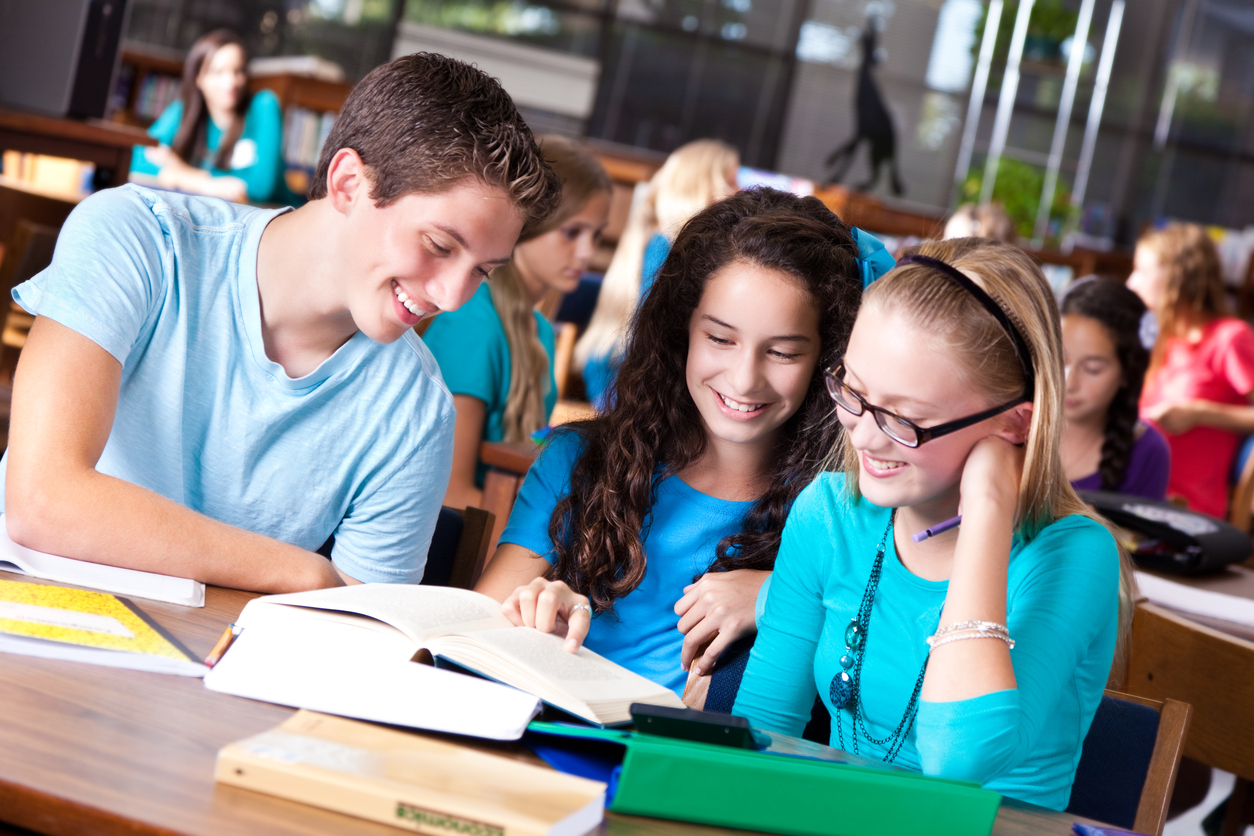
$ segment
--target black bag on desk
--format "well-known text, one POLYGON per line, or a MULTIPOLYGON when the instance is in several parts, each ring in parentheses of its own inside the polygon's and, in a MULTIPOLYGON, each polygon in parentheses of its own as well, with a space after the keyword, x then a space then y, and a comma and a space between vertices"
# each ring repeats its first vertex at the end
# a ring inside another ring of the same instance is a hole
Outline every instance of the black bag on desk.
POLYGON ((1079 491, 1079 497, 1128 534, 1123 543, 1139 567, 1184 575, 1202 574, 1218 571, 1230 564, 1245 561, 1251 554, 1251 537, 1224 521, 1186 509, 1169 502, 1128 495, 1093 491, 1079 491))

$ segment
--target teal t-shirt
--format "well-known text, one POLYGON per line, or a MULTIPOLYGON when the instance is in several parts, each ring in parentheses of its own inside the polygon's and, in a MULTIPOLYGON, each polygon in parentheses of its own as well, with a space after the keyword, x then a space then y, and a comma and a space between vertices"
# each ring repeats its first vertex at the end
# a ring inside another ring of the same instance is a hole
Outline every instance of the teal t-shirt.
MULTIPOLYGON (((411 330, 391 344, 377 344, 359 331, 309 374, 294 379, 265 352, 256 269, 258 248, 265 227, 280 211, 129 185, 96 193, 75 207, 60 232, 51 266, 14 289, 13 296, 25 309, 75 330, 110 353, 121 366, 118 406, 96 470, 147 489, 216 520, 314 551, 334 533, 332 558, 337 567, 362 582, 419 582, 451 469, 454 408, 432 356, 411 330)), ((0 459, 0 481, 8 462, 0 459)))
MULTIPOLYGON (((1052 523, 1028 543, 1016 536, 1008 562, 1007 627, 1016 644, 1011 653, 1017 688, 952 702, 919 701, 917 719, 894 763, 930 775, 978 782, 1002 794, 1057 810, 1065 809, 1084 740, 1108 679, 1117 635, 1119 559, 1114 539, 1104 527, 1086 516, 1069 516, 1052 523)), ((879 542, 888 523, 890 510, 847 495, 843 474, 823 474, 800 493, 788 517, 758 635, 732 712, 765 729, 799 736, 809 718, 816 691, 844 731, 845 748, 852 748, 849 712, 833 711, 829 690, 845 650, 844 631, 859 609, 879 542)), ((862 671, 861 706, 869 735, 880 739, 890 736, 901 720, 928 649, 925 640, 938 626, 949 583, 918 578, 900 563, 890 537, 872 612, 862 671)), ((883 758, 887 749, 859 738, 860 754, 883 758)), ((832 746, 839 743, 833 726, 832 746)))
MULTIPOLYGON (((282 117, 280 103, 272 91, 262 90, 254 94, 250 102, 241 136, 235 144, 230 167, 224 170, 216 167, 213 162, 223 133, 211 119, 207 120, 206 155, 200 166, 215 176, 235 176, 246 182, 249 201, 253 203, 273 202, 285 196, 287 190, 282 188, 283 163, 282 156, 282 117)), ((168 148, 173 142, 183 115, 183 102, 177 99, 158 118, 148 130, 149 135, 168 148)), ((160 169, 147 158, 144 146, 136 146, 133 155, 131 172, 155 176, 160 169)))
MULTIPOLYGON (((657 483, 649 522, 641 535, 647 558, 647 571, 638 588, 614 603, 613 611, 594 616, 585 644, 596 653, 681 694, 687 678, 679 660, 684 636, 677 629, 679 618, 672 607, 684 595, 683 588, 705 573, 716 559, 716 548, 721 539, 742 529, 745 516, 755 503, 724 500, 702 493, 672 474, 657 483)), ((558 430, 527 474, 499 542, 517 544, 552 561, 556 559, 548 527, 557 502, 570 492, 570 475, 583 446, 577 432, 558 430)))
MULTIPOLYGON (((488 284, 483 283, 469 302, 456 311, 443 312, 433 319, 423 338, 438 362, 447 387, 452 394, 475 397, 485 402, 486 412, 483 434, 483 441, 501 441, 504 437, 503 421, 511 377, 511 353, 502 322, 493 304, 488 284)), ((549 358, 549 370, 544 405, 546 417, 551 414, 558 398, 553 373, 555 339, 553 327, 538 310, 534 314, 540 340, 549 358)), ((475 484, 481 487, 487 468, 481 461, 476 467, 475 484)))

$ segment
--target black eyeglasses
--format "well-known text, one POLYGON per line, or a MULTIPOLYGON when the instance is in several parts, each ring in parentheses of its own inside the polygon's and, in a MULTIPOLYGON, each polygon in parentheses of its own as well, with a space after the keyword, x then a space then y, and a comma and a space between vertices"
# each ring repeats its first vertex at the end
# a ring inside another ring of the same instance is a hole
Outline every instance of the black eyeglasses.
POLYGON ((834 369, 826 369, 824 373, 825 383, 829 394, 838 406, 855 416, 859 416, 868 411, 874 416, 877 426, 893 440, 909 448, 916 448, 928 441, 954 432, 1000 414, 1025 401, 1022 397, 1004 404, 976 414, 930 427, 920 427, 911 421, 885 409, 871 404, 847 386, 843 380, 844 368, 842 364, 834 369))

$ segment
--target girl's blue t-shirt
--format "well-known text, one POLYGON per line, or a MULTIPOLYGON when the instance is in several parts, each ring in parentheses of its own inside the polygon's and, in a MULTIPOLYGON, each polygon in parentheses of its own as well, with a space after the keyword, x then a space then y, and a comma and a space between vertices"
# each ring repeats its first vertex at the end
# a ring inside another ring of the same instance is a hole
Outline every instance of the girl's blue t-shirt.
MULTIPOLYGON (((681 668, 680 654, 684 636, 677 630, 678 619, 673 608, 687 585, 706 572, 715 559, 716 546, 723 537, 741 530, 743 519, 754 503, 722 500, 697 491, 677 476, 666 477, 657 484, 651 520, 642 536, 648 565, 640 586, 616 602, 612 611, 595 615, 585 643, 588 648, 680 694, 688 676, 681 668)), ((570 492, 570 474, 584 445, 576 431, 557 431, 527 474, 500 542, 513 543, 553 561, 554 547, 549 535, 550 518, 558 501, 570 492)))
MULTIPOLYGON (((504 439, 503 421, 511 382, 511 352, 502 322, 493 304, 488 284, 483 283, 469 302, 455 311, 443 312, 434 318, 423 336, 423 340, 437 360, 446 385, 452 394, 475 397, 486 404, 483 441, 500 441, 504 439)), ((534 315, 540 341, 549 358, 544 407, 546 416, 550 416, 558 398, 553 371, 555 340, 553 326, 537 310, 534 315)), ((481 462, 476 465, 475 485, 481 487, 488 467, 481 462)))
MULTIPOLYGON (((235 176, 245 181, 249 201, 253 203, 268 203, 288 197, 282 183, 284 165, 282 157, 282 116, 280 103, 272 91, 262 89, 252 96, 245 118, 243 130, 235 145, 230 166, 225 170, 215 167, 214 160, 223 133, 211 119, 206 120, 206 155, 200 167, 216 176, 235 176)), ((148 134, 168 148, 173 142, 183 115, 183 102, 175 99, 148 129, 148 134)), ((147 158, 144 146, 136 146, 133 154, 131 172, 154 176, 161 170, 147 158)))
MULTIPOLYGON (((1016 645, 1011 653, 1017 688, 953 702, 920 701, 917 718, 894 763, 930 775, 975 781, 1005 795, 1061 811, 1066 807, 1082 745, 1108 679, 1117 635, 1120 566, 1115 540, 1102 525, 1085 516, 1067 516, 1046 527, 1029 542, 1014 538, 1008 569, 1007 624, 1016 645)), ((787 521, 758 635, 732 712, 767 730, 800 735, 817 692, 833 716, 832 746, 839 745, 835 723, 842 723, 845 748, 852 748, 850 715, 832 708, 830 686, 846 650, 844 631, 858 610, 891 511, 848 495, 843 475, 823 474, 800 494, 787 521)), ((862 671, 861 707, 870 736, 889 737, 900 722, 928 650, 924 639, 936 631, 949 583, 921 579, 901 565, 890 536, 872 612, 862 671)), ((860 754, 883 758, 887 748, 859 739, 860 754)))

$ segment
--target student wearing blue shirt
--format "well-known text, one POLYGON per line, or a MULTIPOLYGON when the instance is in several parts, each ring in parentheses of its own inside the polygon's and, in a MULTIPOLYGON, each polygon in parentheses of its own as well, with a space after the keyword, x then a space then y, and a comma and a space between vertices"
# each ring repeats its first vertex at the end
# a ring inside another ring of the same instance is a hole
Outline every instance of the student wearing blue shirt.
POLYGON ((685 224, 632 326, 613 409, 597 419, 559 430, 525 480, 501 543, 478 588, 499 600, 514 623, 565 633, 572 651, 585 639, 590 649, 679 692, 691 666, 703 671, 736 639, 754 631, 754 601, 773 564, 781 530, 793 498, 817 473, 840 432, 820 372, 842 354, 862 290, 857 252, 848 228, 818 200, 757 188, 714 203, 685 224))
POLYGON ((561 208, 541 226, 522 235, 510 263, 497 268, 464 308, 436 317, 422 337, 437 360, 457 409, 453 467, 444 504, 457 508, 482 505, 482 487, 487 468, 478 458, 481 441, 525 441, 546 425, 557 399, 553 370, 555 343, 553 327, 535 307, 548 292, 569 293, 575 289, 595 252, 608 219, 611 182, 596 156, 577 142, 556 135, 540 138, 541 151, 563 183, 561 208))
POLYGON ((323 150, 309 203, 296 210, 263 210, 208 198, 130 187, 102 191, 82 202, 65 223, 50 267, 14 290, 15 299, 37 315, 15 374, 9 446, 3 461, 3 507, 8 534, 21 545, 64 556, 258 591, 290 591, 355 581, 418 582, 451 465, 453 408, 434 360, 412 329, 423 317, 464 304, 491 269, 507 261, 524 224, 536 225, 557 207, 560 185, 511 101, 496 81, 467 64, 421 52, 376 68, 352 91, 323 150), (331 562, 314 552, 334 534, 331 562))
POLYGON ((247 55, 239 36, 228 30, 216 30, 201 37, 192 46, 186 58, 180 98, 168 106, 147 132, 161 143, 157 148, 135 147, 131 172, 156 178, 157 185, 189 193, 213 196, 236 202, 263 203, 281 201, 288 191, 283 187, 282 116, 278 99, 267 89, 248 96, 247 55))
POLYGON ((1027 254, 987 238, 924 243, 868 290, 844 356, 825 376, 843 426, 843 474, 823 474, 799 495, 784 531, 772 586, 733 712, 764 729, 798 735, 809 718, 816 691, 832 715, 832 745, 938 776, 976 781, 1004 794, 1059 810, 1065 808, 1082 745, 1131 615, 1132 577, 1113 537, 1082 503, 1068 483, 1058 454, 1065 389, 1059 319, 1051 288, 1027 254))
POLYGON ((625 226, 598 292, 596 307, 586 331, 576 345, 574 366, 583 376, 589 401, 602 409, 625 351, 625 336, 630 321, 651 286, 680 227, 699 211, 738 190, 739 155, 735 149, 721 141, 704 139, 690 142, 673 151, 648 183, 639 184, 625 226))

